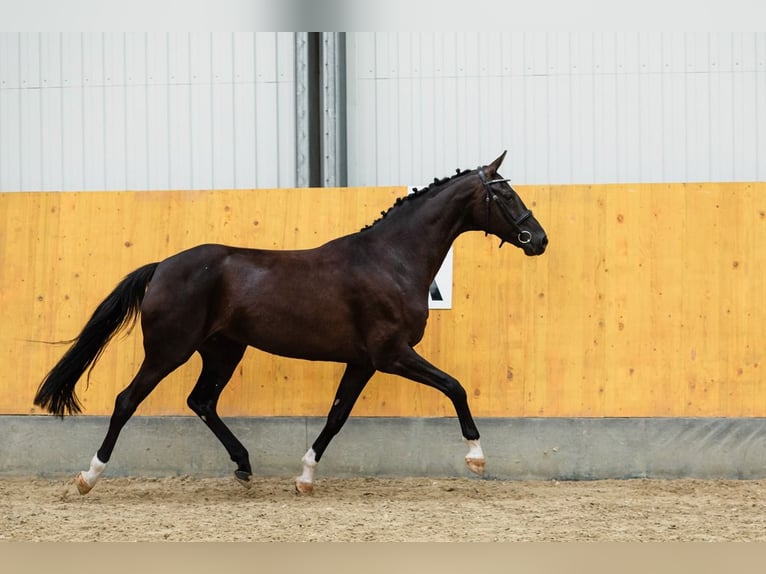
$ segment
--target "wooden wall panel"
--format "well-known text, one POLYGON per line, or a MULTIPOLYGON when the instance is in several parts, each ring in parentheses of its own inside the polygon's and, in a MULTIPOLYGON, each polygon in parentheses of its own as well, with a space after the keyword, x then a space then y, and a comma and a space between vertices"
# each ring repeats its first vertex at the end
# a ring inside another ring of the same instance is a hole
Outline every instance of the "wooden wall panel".
MULTIPOLYGON (((766 326, 766 184, 738 183, 523 187, 518 190, 547 229, 552 243, 544 257, 528 258, 510 245, 498 250, 498 241, 478 233, 464 235, 455 243, 453 309, 433 312, 419 352, 464 383, 475 416, 766 416, 765 350, 766 326)), ((35 342, 75 337, 94 308, 126 273, 143 264, 205 241, 271 248, 306 248, 363 227, 406 191, 401 188, 59 193, 0 193, 0 305, 5 326, 0 332, 0 414, 37 413, 31 402, 39 380, 63 353, 64 347, 35 342)), ((284 359, 250 349, 221 400, 224 415, 324 415, 329 407, 343 366, 284 359)), ((451 404, 435 390, 378 373, 369 384, 352 414, 372 416, 454 416, 451 404)), ((88 414, 110 414, 115 395, 128 383, 141 361, 140 329, 110 345, 87 385, 83 380, 77 389, 88 414)), ((201 361, 196 357, 163 382, 140 408, 139 414, 189 414, 184 401, 198 374, 201 361)))

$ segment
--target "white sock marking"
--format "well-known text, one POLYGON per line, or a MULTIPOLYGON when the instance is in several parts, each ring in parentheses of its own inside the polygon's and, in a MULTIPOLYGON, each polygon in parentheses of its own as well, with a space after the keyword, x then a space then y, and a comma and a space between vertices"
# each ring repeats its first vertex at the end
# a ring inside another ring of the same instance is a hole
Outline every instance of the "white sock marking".
POLYGON ((484 455, 480 443, 480 439, 472 440, 464 439, 466 443, 469 447, 469 451, 465 458, 472 459, 484 460, 484 455))
POLYGON ((106 468, 106 463, 100 461, 97 455, 94 455, 91 461, 89 470, 82 472, 82 477, 90 487, 93 487, 98 480, 100 476, 106 468))
POLYGON ((315 457, 315 451, 311 447, 302 458, 303 468, 302 474, 297 478, 298 482, 306 484, 313 484, 314 480, 314 474, 317 464, 315 457))

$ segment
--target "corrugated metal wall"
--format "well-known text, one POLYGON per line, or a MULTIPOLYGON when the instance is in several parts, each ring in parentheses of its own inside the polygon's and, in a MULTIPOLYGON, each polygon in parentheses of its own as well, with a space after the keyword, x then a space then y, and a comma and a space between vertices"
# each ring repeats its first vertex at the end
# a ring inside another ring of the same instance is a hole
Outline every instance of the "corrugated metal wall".
POLYGON ((1 33, 0 38, 0 191, 37 190, 114 190, 290 187, 295 185, 295 94, 294 33, 1 33))
MULTIPOLYGON (((766 33, 417 33, 346 33, 346 109, 323 110, 330 117, 340 113, 347 121, 348 158, 348 185, 421 185, 455 170, 488 162, 504 149, 510 150, 503 172, 518 182, 534 184, 725 181, 752 181, 766 178, 766 33)), ((0 38, 0 190, 88 190, 289 187, 306 184, 298 177, 296 135, 305 119, 295 99, 303 79, 301 44, 294 33, 102 33, 1 33, 0 38)))
POLYGON ((348 33, 348 65, 349 185, 420 185, 435 177, 490 161, 504 149, 510 149, 502 173, 522 183, 543 184, 644 182, 749 181, 766 179, 766 33, 540 33, 348 33))

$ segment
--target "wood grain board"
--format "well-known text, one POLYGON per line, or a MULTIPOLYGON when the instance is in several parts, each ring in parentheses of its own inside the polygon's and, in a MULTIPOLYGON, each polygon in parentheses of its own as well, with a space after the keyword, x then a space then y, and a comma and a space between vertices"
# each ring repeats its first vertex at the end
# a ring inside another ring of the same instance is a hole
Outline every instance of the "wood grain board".
MULTIPOLYGON (((474 415, 495 417, 766 416, 765 346, 766 324, 766 183, 729 183, 518 187, 519 192, 549 233, 550 245, 545 255, 534 259, 479 232, 462 235, 454 245, 453 309, 433 311, 419 352, 465 384, 474 415)), ((31 400, 41 379, 66 348, 39 342, 74 338, 96 306, 126 273, 147 262, 157 261, 195 244, 213 242, 274 249, 311 247, 369 224, 406 189, 372 188, 122 192, 0 193, 0 306, 4 323, 0 333, 0 414, 36 414, 31 400)), ((344 366, 284 359, 250 349, 220 401, 223 415, 285 416, 326 414, 344 366)), ((453 416, 452 404, 436 391, 398 378, 376 374, 352 414, 371 416, 453 416)), ((78 391, 88 415, 110 414, 115 395, 130 381, 142 359, 140 328, 110 344, 88 382, 81 381, 78 391)), ((165 380, 138 410, 145 415, 190 414, 185 402, 201 367, 197 356, 165 380)))

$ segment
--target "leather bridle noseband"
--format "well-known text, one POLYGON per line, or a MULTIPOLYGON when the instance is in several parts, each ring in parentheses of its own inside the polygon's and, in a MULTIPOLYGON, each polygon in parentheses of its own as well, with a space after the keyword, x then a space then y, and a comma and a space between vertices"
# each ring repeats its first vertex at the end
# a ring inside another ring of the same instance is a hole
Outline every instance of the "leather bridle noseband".
POLYGON ((492 184, 503 183, 510 181, 509 179, 499 179, 487 180, 484 172, 483 167, 478 167, 477 172, 486 192, 486 196, 485 201, 487 205, 487 228, 485 231, 485 237, 488 233, 490 214, 490 206, 493 201, 500 208, 500 212, 509 225, 517 232, 517 238, 520 244, 527 244, 531 242, 532 238, 531 232, 522 229, 521 224, 532 216, 532 211, 527 209, 517 218, 514 218, 505 202, 496 194, 492 188, 492 184))

